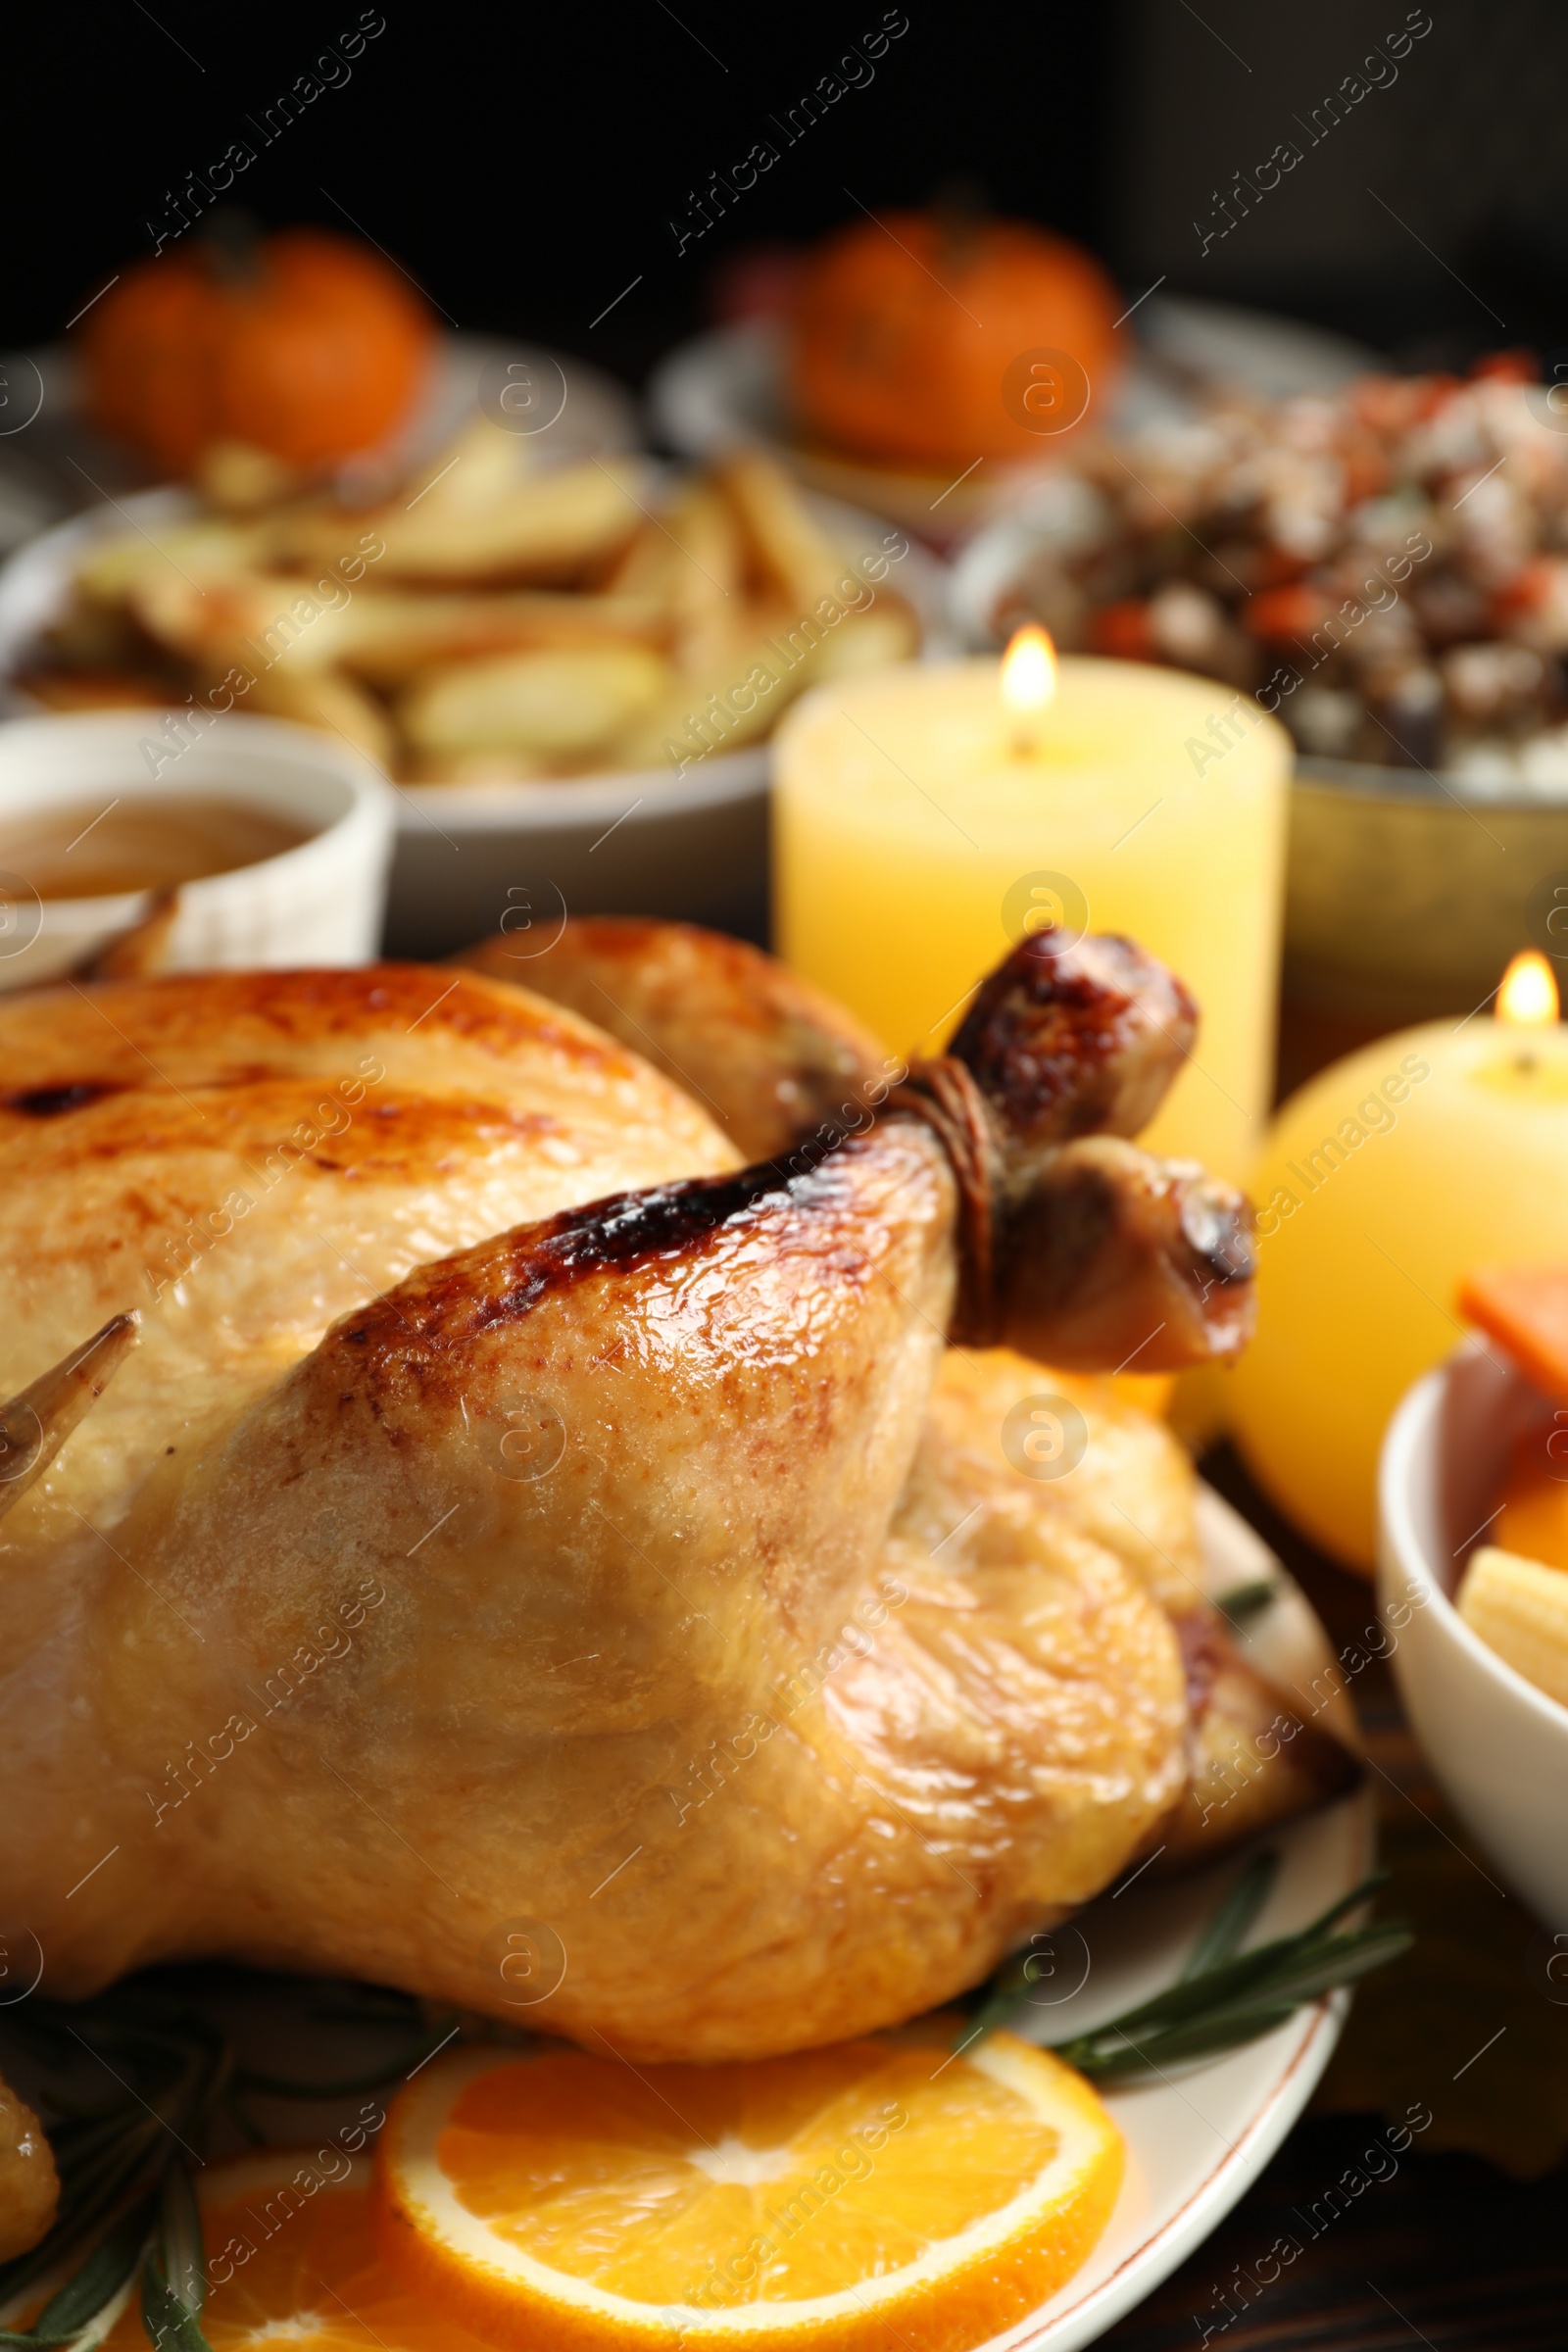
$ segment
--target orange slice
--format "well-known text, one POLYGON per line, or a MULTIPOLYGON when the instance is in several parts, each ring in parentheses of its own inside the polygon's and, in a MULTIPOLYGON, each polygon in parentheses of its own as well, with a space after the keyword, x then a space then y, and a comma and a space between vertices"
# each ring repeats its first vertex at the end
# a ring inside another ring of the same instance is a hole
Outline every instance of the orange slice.
MULTIPOLYGON (((422 2305, 390 2278, 376 2257, 373 2240, 369 2159, 351 2159, 329 2144, 325 2149, 270 2149, 205 2170, 198 2186, 209 2283, 200 2325, 214 2352, 256 2352, 264 2345, 286 2344, 289 2352, 486 2352, 446 2317, 422 2305)), ((101 2352, 148 2352, 150 2341, 132 2293, 106 2338, 101 2352)))
POLYGON ((1106 2223, 1120 2183, 1124 2155, 1118 2131, 1085 2081, 1048 2054, 1003 2032, 953 2057, 951 2021, 786 2058, 732 2065, 631 2065, 575 2052, 458 2052, 432 2066, 396 2099, 377 2153, 377 2242, 389 2271, 471 2329, 515 2352, 674 2352, 674 2346, 853 2352, 964 2352, 1037 2309, 1082 2265, 1106 2223))

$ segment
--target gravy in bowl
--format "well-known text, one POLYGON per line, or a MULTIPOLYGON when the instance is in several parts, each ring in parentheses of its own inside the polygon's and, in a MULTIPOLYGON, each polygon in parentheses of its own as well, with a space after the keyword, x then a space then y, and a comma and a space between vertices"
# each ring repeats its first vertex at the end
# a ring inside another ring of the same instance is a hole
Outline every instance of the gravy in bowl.
POLYGON ((315 832, 240 797, 215 794, 116 798, 111 791, 102 799, 64 802, 0 815, 0 871, 25 881, 41 900, 79 900, 174 889, 179 885, 254 864, 303 845, 315 832))

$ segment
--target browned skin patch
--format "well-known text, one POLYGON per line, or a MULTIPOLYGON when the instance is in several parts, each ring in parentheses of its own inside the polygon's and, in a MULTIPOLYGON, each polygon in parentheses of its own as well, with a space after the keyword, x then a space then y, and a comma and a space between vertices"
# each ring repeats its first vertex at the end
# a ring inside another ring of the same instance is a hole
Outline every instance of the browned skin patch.
POLYGON ((0 1107, 32 1119, 52 1118, 86 1107, 118 1090, 113 1083, 88 1080, 24 1089, 0 1097, 0 1107))
POLYGON ((625 917, 568 919, 558 942, 542 955, 523 956, 505 933, 464 952, 455 961, 566 1005, 643 1055, 704 1102, 747 1159, 769 1158, 825 1121, 853 1125, 887 1069, 875 1040, 845 1012, 779 963, 744 942, 688 925, 625 917))
POLYGON ((1096 1370, 1135 1360, 1140 1371, 1166 1370, 1235 1354, 1250 1336, 1255 1311, 1255 1250, 1251 1206, 1240 1193, 1187 1162, 1159 1160, 1117 1136, 1085 1137, 1045 1151, 1026 1164, 1027 1182, 1014 1175, 997 1240, 998 1339, 1073 1369, 1096 1370))
MULTIPOLYGON (((816 1171, 784 1177, 770 1162, 726 1176, 608 1197, 487 1246, 487 1282, 476 1290, 471 1253, 423 1269, 417 1293, 395 1307, 398 1328, 449 1345, 497 1324, 521 1319, 552 1294, 564 1293, 598 1275, 632 1274, 659 1262, 674 1280, 685 1263, 694 1266, 726 1230, 749 1236, 782 1214, 816 1219, 828 1244, 832 1212, 853 1196, 851 1166, 858 1148, 852 1143, 816 1171)), ((381 1301, 343 1330, 344 1339, 360 1344, 386 1307, 381 1301)), ((851 1247, 851 1228, 846 1225, 844 1248, 851 1247)))

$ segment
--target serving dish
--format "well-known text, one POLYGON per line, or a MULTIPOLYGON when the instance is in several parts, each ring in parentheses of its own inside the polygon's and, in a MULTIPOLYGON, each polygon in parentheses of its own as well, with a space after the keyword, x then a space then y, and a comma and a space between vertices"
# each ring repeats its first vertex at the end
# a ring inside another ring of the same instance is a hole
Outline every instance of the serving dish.
MULTIPOLYGON (((13 719, 0 725, 0 827, 64 804, 104 807, 208 796, 240 800, 302 830, 309 837, 278 855, 180 884, 162 956, 163 969, 237 969, 310 963, 347 966, 368 960, 379 940, 392 841, 393 798, 384 780, 351 746, 286 721, 239 714, 187 746, 159 778, 150 769, 146 748, 167 749, 149 712, 110 711, 13 719)), ((24 872, 2 877, 9 919, 0 938, 0 992, 57 979, 149 917, 156 902, 150 892, 39 900, 24 872)))
POLYGON ((1528 943, 1562 964, 1568 948, 1568 805, 1513 794, 1477 801, 1461 780, 1417 769, 1372 767, 1298 756, 1292 788, 1286 892, 1284 993, 1293 1005, 1388 1029, 1449 1014, 1463 1016, 1488 1002, 1511 956, 1528 943))
MULTIPOLYGON (((655 370, 648 392, 649 416, 658 438, 682 456, 700 459, 743 441, 760 441, 788 460, 806 482, 829 494, 888 514, 939 546, 951 546, 994 514, 1006 514, 1037 470, 982 466, 966 478, 935 477, 911 469, 872 466, 815 445, 806 446, 793 434, 781 393, 783 327, 771 320, 752 320, 713 329, 677 348, 655 370)), ((1118 430, 1135 429, 1151 419, 1186 416, 1196 387, 1204 379, 1230 379, 1265 395, 1292 390, 1334 390, 1373 362, 1373 355, 1337 335, 1238 308, 1156 295, 1139 310, 1140 345, 1127 367, 1110 416, 1118 430)), ((1054 462, 1050 438, 1041 440, 1041 466, 1054 462)))
MULTIPOLYGON (((386 938, 399 955, 441 955, 508 921, 514 933, 536 921, 541 939, 560 915, 632 906, 653 914, 722 924, 754 935, 765 918, 768 746, 696 759, 682 775, 666 767, 550 781, 398 787, 386 938)), ((13 681, 28 647, 64 609, 75 570, 90 547, 133 528, 152 531, 197 512, 191 492, 164 487, 75 515, 25 546, 0 572, 0 709, 19 715, 36 708, 13 681)), ((938 560, 896 532, 888 576, 916 611, 927 655, 948 651, 946 577, 938 560)), ((813 494, 810 510, 847 559, 889 557, 887 524, 860 511, 813 494)))
MULTIPOLYGON (((675 774, 668 766, 519 785, 401 786, 397 844, 389 893, 388 935, 402 953, 430 955, 447 952, 508 919, 517 933, 519 907, 553 916, 625 909, 710 924, 757 937, 765 923, 767 899, 767 809, 772 755, 771 740, 734 753, 714 752, 675 774)), ((927 548, 897 532, 888 579, 913 608, 921 629, 920 659, 940 659, 951 651, 945 567, 927 548)), ((815 491, 808 508, 850 564, 888 553, 888 525, 877 514, 815 491)))
MULTIPOLYGON (((640 438, 635 401, 619 384, 585 361, 527 342, 442 332, 424 390, 410 419, 385 445, 356 466, 356 472, 398 471, 444 447, 486 394, 498 415, 503 394, 517 425, 535 425, 539 446, 564 458, 633 449, 640 438), (530 403, 517 413, 519 397, 530 403)), ((8 433, 0 439, 0 553, 7 553, 102 497, 136 495, 148 487, 148 470, 133 455, 95 432, 80 414, 77 361, 68 344, 0 357, 0 370, 9 389, 8 433)))
POLYGON ((1392 1665, 1417 1737, 1455 1812, 1503 1876, 1553 1930, 1568 1927, 1568 1710, 1537 1689, 1477 1637, 1452 1603, 1469 1551, 1485 1539, 1518 1439, 1553 1422, 1552 1404, 1484 1340, 1475 1339, 1411 1389, 1389 1427, 1380 1463, 1378 1597, 1393 1638, 1392 1665))
POLYGON ((1214 680, 1210 725, 1187 747, 1200 774, 1211 773, 1256 698, 1290 724, 1298 743, 1286 902, 1285 993, 1298 1009, 1376 1028, 1471 1011, 1488 998, 1510 955, 1527 942, 1560 956, 1558 881, 1568 881, 1568 823, 1555 601, 1562 573, 1563 445, 1530 386, 1507 376, 1465 383, 1370 377, 1347 402, 1275 411, 1217 405, 1196 433, 1155 432, 1036 485, 958 553, 952 574, 954 626, 967 644, 989 646, 1030 611, 1074 641, 1189 668, 1214 680), (1378 493, 1355 504, 1346 485, 1356 464, 1378 493), (1272 417, 1279 446, 1257 434, 1272 417))

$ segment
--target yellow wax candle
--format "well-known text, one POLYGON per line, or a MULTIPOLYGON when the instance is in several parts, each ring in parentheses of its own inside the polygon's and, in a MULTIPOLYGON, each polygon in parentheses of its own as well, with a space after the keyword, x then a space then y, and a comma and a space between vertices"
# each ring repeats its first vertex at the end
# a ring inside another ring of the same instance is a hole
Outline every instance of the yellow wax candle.
MULTIPOLYGON (((791 712, 776 742, 774 810, 776 939, 788 963, 857 1012, 894 1053, 937 1052, 980 980, 1022 936, 1047 925, 1127 933, 1162 958, 1193 991, 1202 1013, 1195 1054, 1145 1140, 1155 1150, 1194 1156, 1234 1181, 1245 1177, 1257 1149, 1271 1087, 1289 745, 1286 733, 1249 699, 1206 681, 1139 664, 1070 657, 1061 661, 1054 694, 1030 713, 1027 673, 1009 706, 994 659, 904 667, 822 687, 791 712)), ((1054 666, 1035 650, 1015 656, 1049 689, 1054 666)))
POLYGON ((1381 1040, 1308 1082, 1282 1110, 1250 1189, 1260 1214, 1258 1332, 1228 1383, 1236 1437, 1258 1481, 1304 1533, 1353 1565, 1370 1569, 1374 1556, 1376 1464, 1384 1430, 1403 1392, 1465 1336, 1454 1305, 1459 1281, 1475 1264, 1568 1261, 1568 1032, 1558 1021, 1549 965, 1536 954, 1517 958, 1498 996, 1499 1017, 1425 1025, 1381 1040))

